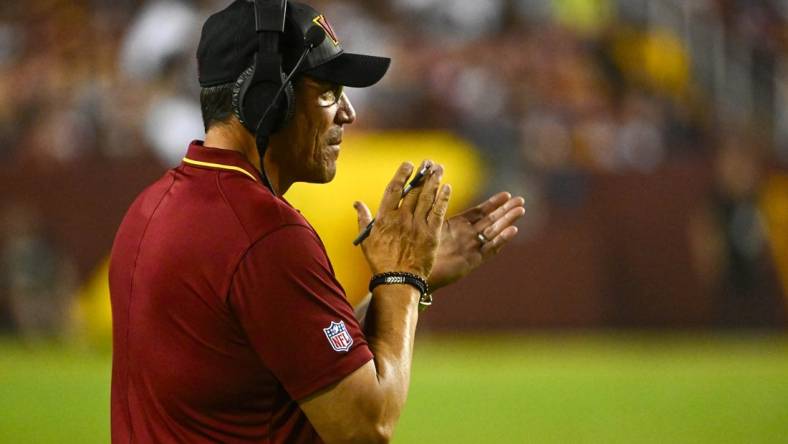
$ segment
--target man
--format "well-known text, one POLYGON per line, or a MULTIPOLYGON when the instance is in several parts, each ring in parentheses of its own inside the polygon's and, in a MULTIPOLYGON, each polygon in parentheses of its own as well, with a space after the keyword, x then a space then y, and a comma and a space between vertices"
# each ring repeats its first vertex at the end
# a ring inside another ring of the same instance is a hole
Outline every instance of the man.
MULTIPOLYGON (((483 204, 444 222, 451 188, 440 184, 442 166, 432 164, 427 179, 400 203, 401 192, 414 167, 406 162, 399 168, 384 194, 373 231, 361 245, 373 274, 393 273, 394 279, 379 278, 372 292, 364 332, 336 279, 321 242, 307 221, 281 197, 295 181, 326 183, 334 178, 344 125, 354 122, 356 114, 341 86, 369 86, 380 80, 389 65, 386 59, 344 53, 326 19, 305 4, 289 3, 284 42, 297 41, 317 22, 330 35, 312 55, 295 82, 295 114, 288 124, 273 134, 261 159, 254 134, 237 118, 232 101, 233 82, 253 60, 256 52, 252 4, 239 0, 207 20, 198 52, 206 138, 192 143, 183 162, 142 193, 129 210, 118 231, 111 258, 110 283, 113 311, 112 440, 116 443, 139 442, 239 443, 388 442, 407 395, 418 304, 425 292, 420 280, 428 277, 433 289, 457 280, 495 253, 517 233, 512 223, 523 214, 523 200, 501 192, 483 204)), ((286 71, 302 48, 281 45, 286 71)), ((360 229, 370 223, 371 215, 365 204, 356 203, 360 229)))

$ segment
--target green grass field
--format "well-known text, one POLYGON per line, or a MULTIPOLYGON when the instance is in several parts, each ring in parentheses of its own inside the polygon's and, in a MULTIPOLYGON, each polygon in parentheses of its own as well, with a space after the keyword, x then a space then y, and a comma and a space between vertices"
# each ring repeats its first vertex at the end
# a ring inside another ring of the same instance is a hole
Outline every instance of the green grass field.
MULTIPOLYGON (((540 335, 449 338, 423 335, 419 338, 409 401, 395 438, 398 443, 788 443, 788 337, 763 336, 651 335, 540 335)), ((109 356, 53 347, 27 349, 9 341, 0 343, 0 443, 108 443, 109 356)))

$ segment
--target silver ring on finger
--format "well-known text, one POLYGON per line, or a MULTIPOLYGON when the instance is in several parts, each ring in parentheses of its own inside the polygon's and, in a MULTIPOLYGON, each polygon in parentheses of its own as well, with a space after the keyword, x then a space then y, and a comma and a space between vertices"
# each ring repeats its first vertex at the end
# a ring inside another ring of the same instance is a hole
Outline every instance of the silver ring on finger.
POLYGON ((488 240, 484 234, 480 232, 478 233, 477 234, 477 239, 479 240, 482 245, 488 242, 488 240))

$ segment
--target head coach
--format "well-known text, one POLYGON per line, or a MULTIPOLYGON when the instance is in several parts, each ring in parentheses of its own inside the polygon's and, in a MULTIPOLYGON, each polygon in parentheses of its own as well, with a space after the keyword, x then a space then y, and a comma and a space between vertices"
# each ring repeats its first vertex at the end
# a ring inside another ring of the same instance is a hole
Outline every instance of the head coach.
MULTIPOLYGON (((235 1, 205 21, 197 54, 206 140, 192 142, 181 165, 172 169, 143 192, 130 207, 116 235, 111 257, 110 286, 113 317, 113 362, 111 396, 112 443, 250 443, 385 442, 390 439, 408 392, 413 342, 420 304, 426 306, 429 293, 464 276, 500 250, 518 231, 512 224, 524 213, 522 200, 503 192, 452 218, 444 219, 451 187, 441 184, 442 167, 427 160, 425 180, 402 200, 402 192, 415 166, 403 162, 385 190, 373 230, 361 246, 373 275, 369 302, 356 310, 367 314, 363 326, 336 279, 321 240, 306 220, 282 197, 294 182, 327 183, 334 177, 344 126, 353 123, 357 116, 342 87, 370 87, 383 77, 390 63, 386 58, 345 53, 327 18, 306 5, 282 0, 235 1)), ((367 205, 355 203, 361 229, 373 219, 367 205)))

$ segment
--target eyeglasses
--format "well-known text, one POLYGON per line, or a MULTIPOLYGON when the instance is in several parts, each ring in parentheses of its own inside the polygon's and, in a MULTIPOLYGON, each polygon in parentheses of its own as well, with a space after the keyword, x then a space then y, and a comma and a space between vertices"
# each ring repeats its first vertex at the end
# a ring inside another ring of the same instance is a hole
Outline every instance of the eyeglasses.
POLYGON ((341 99, 344 93, 344 86, 321 81, 317 81, 310 78, 304 78, 304 83, 319 91, 319 94, 317 98, 317 102, 318 106, 326 108, 337 104, 341 99))
POLYGON ((341 85, 334 85, 327 90, 323 91, 318 97, 318 105, 322 107, 329 107, 337 104, 342 97, 344 93, 344 87, 341 85))

